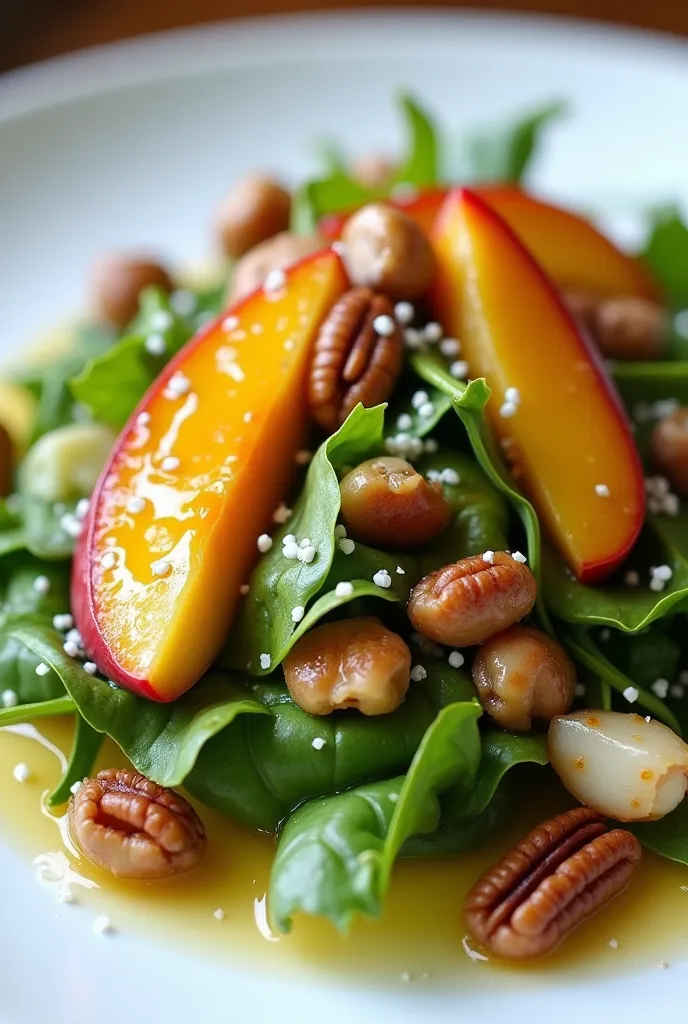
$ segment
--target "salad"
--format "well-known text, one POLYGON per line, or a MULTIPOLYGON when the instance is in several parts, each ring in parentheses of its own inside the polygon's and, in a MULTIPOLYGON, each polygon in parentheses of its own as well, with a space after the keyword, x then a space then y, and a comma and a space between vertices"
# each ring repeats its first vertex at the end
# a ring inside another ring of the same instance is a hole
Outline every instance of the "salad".
POLYGON ((233 187, 216 220, 226 262, 212 283, 198 288, 153 259, 115 255, 95 268, 92 312, 74 326, 60 355, 9 369, 0 440, 0 727, 50 716, 74 716, 74 749, 49 805, 67 806, 72 839, 88 859, 118 877, 146 881, 202 868, 206 837, 200 814, 176 790, 276 838, 267 909, 274 929, 287 932, 298 913, 325 917, 344 932, 357 914, 380 915, 396 858, 453 857, 489 843, 511 823, 518 787, 561 780, 561 812, 525 837, 467 895, 463 912, 473 939, 492 955, 516 960, 545 954, 632 882, 643 848, 688 866, 688 664, 683 643, 688 597, 688 331, 688 229, 674 209, 651 210, 641 251, 624 253, 586 217, 538 198, 523 184, 542 135, 564 109, 553 103, 507 126, 451 141, 411 97, 401 97, 408 149, 397 159, 370 155, 352 163, 333 147, 323 148, 324 173, 293 191, 259 174, 233 187), (132 768, 93 772, 105 736, 120 746, 132 768))

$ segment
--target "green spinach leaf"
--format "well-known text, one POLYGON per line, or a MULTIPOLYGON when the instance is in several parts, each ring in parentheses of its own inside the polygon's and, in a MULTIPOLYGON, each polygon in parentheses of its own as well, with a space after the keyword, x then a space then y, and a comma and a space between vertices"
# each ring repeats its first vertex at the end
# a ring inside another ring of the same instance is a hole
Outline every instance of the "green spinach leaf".
POLYGON ((22 498, 23 522, 22 532, 26 549, 37 558, 52 562, 71 559, 75 548, 76 540, 72 526, 77 521, 75 516, 77 501, 52 503, 32 496, 22 498))
POLYGON ((649 234, 640 255, 660 285, 670 303, 680 307, 688 304, 688 228, 678 208, 674 206, 664 206, 655 210, 651 219, 649 234))
POLYGON ((81 715, 77 714, 72 748, 67 766, 60 781, 54 790, 49 795, 48 802, 51 807, 66 803, 70 798, 74 784, 90 776, 104 739, 103 735, 92 728, 81 715))
POLYGON ((684 799, 674 811, 658 821, 624 825, 649 849, 661 857, 688 865, 688 799, 684 799))

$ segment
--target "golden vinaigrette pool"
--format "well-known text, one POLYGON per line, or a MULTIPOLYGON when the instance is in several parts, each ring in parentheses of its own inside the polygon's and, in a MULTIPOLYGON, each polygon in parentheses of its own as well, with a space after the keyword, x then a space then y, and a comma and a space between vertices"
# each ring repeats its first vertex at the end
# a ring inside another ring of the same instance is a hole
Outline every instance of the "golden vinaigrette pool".
MULTIPOLYGON (((188 876, 152 884, 118 882, 79 857, 69 843, 63 818, 46 810, 44 797, 59 779, 60 763, 71 743, 72 722, 55 720, 0 729, 0 837, 18 851, 26 866, 27 883, 43 884, 59 915, 81 914, 85 931, 90 930, 97 915, 108 915, 113 930, 98 941, 113 942, 128 931, 163 937, 167 943, 177 934, 185 949, 202 949, 203 955, 259 966, 261 970, 355 979, 361 986, 408 982, 459 987, 499 983, 508 987, 547 982, 554 985, 565 974, 667 967, 688 948, 688 869, 659 859, 647 852, 632 886, 605 911, 581 928, 549 959, 516 968, 490 962, 468 942, 462 922, 463 895, 480 873, 531 827, 557 808, 527 793, 528 809, 519 814, 519 825, 488 848, 452 861, 401 862, 397 865, 383 917, 378 921, 358 920, 347 937, 340 936, 329 922, 297 918, 290 936, 273 936, 267 922, 265 898, 274 846, 272 839, 255 833, 202 806, 197 805, 208 832, 208 852, 201 866, 188 876), (12 769, 24 762, 32 772, 25 782, 16 782, 12 769), (67 883, 73 902, 59 902, 67 883)), ((127 763, 121 752, 108 740, 99 759, 99 767, 118 767, 127 763)))

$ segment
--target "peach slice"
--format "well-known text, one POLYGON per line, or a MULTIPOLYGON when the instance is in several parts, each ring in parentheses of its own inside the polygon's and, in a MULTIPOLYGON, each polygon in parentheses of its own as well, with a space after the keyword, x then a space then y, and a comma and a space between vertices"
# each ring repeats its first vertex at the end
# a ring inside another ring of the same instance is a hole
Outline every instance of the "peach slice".
POLYGON ((522 485, 566 561, 579 579, 588 583, 606 578, 624 559, 636 539, 644 518, 644 490, 642 469, 634 441, 609 378, 586 343, 549 280, 506 223, 476 193, 458 189, 449 196, 436 229, 435 244, 440 270, 435 309, 449 331, 461 339, 472 377, 485 377, 493 393, 487 408, 493 426, 522 485))
MULTIPOLYGON (((513 186, 482 186, 472 190, 503 218, 562 290, 589 291, 601 297, 634 296, 652 299, 657 297, 658 290, 649 274, 638 260, 622 252, 586 219, 565 209, 542 201, 513 186)), ((431 189, 410 200, 392 200, 392 204, 402 209, 417 221, 423 229, 431 233, 448 192, 441 189, 431 189)), ((330 215, 321 220, 319 227, 325 237, 333 240, 339 238, 350 212, 342 214, 330 215)))
POLYGON ((296 453, 308 427, 308 412, 305 389, 311 343, 322 320, 348 285, 339 257, 329 250, 310 257, 270 281, 193 338, 155 382, 124 429, 96 487, 74 561, 71 603, 87 654, 109 678, 143 696, 160 701, 173 700, 196 682, 217 654, 237 606, 240 588, 258 555, 257 538, 271 527, 271 515, 289 487, 296 453))

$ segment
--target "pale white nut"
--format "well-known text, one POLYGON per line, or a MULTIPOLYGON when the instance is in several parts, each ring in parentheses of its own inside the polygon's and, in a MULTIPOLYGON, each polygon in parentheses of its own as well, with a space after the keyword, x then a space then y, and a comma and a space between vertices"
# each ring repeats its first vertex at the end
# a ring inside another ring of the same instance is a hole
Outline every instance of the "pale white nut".
POLYGON ((584 710, 556 717, 551 722, 548 734, 548 747, 551 764, 568 790, 582 803, 608 817, 623 821, 655 820, 673 811, 683 799, 688 785, 688 745, 669 728, 654 719, 649 721, 636 714, 606 711, 584 710))
POLYGON ((88 424, 74 423, 57 428, 43 435, 28 452, 21 467, 21 485, 23 493, 35 498, 50 502, 66 501, 92 492, 116 439, 114 432, 104 425, 94 423, 88 424))

